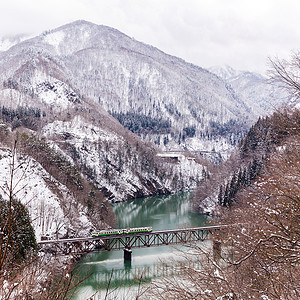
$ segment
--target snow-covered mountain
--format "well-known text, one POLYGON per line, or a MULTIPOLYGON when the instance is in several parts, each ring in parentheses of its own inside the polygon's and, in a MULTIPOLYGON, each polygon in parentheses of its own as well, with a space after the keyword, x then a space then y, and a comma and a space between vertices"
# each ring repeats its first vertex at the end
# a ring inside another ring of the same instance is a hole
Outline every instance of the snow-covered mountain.
MULTIPOLYGON (((167 54, 154 47, 139 42, 112 28, 81 21, 77 21, 16 44, 0 54, 0 116, 4 123, 1 129, 1 145, 7 157, 11 142, 16 136, 23 141, 18 154, 25 154, 34 165, 33 171, 36 177, 27 184, 43 191, 46 185, 48 190, 44 197, 54 199, 46 205, 57 207, 58 221, 63 215, 65 221, 59 225, 59 233, 78 232, 78 226, 84 228, 98 226, 95 219, 101 220, 102 224, 109 223, 110 216, 105 199, 116 201, 195 188, 206 174, 205 160, 194 153, 174 152, 161 154, 162 150, 176 150, 211 151, 217 156, 219 150, 230 151, 254 118, 254 111, 237 94, 231 86, 218 76, 204 69, 167 54), (82 212, 79 219, 78 211, 82 212)), ((45 219, 34 204, 31 216, 41 221, 35 227, 37 232, 46 233, 41 227, 45 219)), ((0 158, 0 172, 3 179, 7 178, 8 162, 3 154, 0 158)))
POLYGON ((284 103, 290 102, 289 101, 288 95, 281 89, 273 84, 268 83, 267 78, 257 73, 246 71, 239 71, 235 70, 229 66, 219 67, 216 66, 209 68, 210 71, 226 81, 227 84, 233 89, 237 96, 249 106, 255 115, 265 115, 273 111, 279 106, 284 103))
MULTIPOLYGON (((137 133, 145 139, 155 142, 162 147, 167 145, 171 141, 183 148, 188 147, 191 140, 209 140, 213 135, 216 140, 217 148, 229 148, 232 141, 232 136, 239 136, 242 128, 246 128, 245 120, 254 119, 250 108, 233 93, 221 79, 206 70, 164 53, 156 48, 137 41, 110 27, 100 26, 83 21, 77 21, 18 44, 2 55, 0 67, 4 88, 18 85, 18 90, 23 89, 28 94, 36 95, 41 94, 44 104, 51 104, 55 99, 51 86, 62 85, 61 81, 69 86, 58 89, 68 89, 67 93, 73 93, 75 88, 80 94, 93 100, 98 103, 107 111, 111 113, 124 125, 129 122, 123 121, 130 119, 133 127, 139 126, 141 130, 137 133)), ((209 149, 198 149, 198 142, 193 141, 193 150, 209 150, 211 143, 207 143, 209 149)), ((170 143, 168 148, 174 148, 174 144, 170 143)), ((19 97, 19 105, 23 97, 19 97)), ((23 101, 28 103, 28 98, 23 101)))
MULTIPOLYGON (((32 157, 18 156, 15 161, 15 165, 16 170, 13 175, 14 197, 19 198, 29 211, 38 240, 43 236, 48 235, 55 237, 69 234, 72 235, 83 235, 88 233, 96 224, 89 218, 86 206, 79 202, 76 196, 72 193, 68 187, 45 170, 41 164, 32 157), (22 166, 22 168, 16 168, 18 166, 22 166)), ((13 156, 11 149, 2 147, 0 151, 1 196, 6 197, 5 193, 9 192, 9 183, 8 179, 12 177, 9 166, 11 166, 13 156)), ((107 222, 107 219, 102 220, 107 222)))
POLYGON ((221 78, 225 80, 229 80, 234 77, 236 77, 243 73, 243 71, 239 71, 234 69, 230 66, 229 65, 226 65, 222 66, 214 66, 209 68, 209 71, 215 74, 221 78))

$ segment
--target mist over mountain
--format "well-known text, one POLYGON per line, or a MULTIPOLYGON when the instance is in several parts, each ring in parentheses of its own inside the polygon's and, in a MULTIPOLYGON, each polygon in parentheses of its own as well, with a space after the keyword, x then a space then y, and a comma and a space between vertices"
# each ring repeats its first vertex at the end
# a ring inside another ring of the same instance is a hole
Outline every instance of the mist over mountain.
POLYGON ((0 53, 1 51, 5 51, 7 50, 13 46, 29 38, 30 37, 26 34, 17 34, 15 35, 11 35, 0 37, 0 53))

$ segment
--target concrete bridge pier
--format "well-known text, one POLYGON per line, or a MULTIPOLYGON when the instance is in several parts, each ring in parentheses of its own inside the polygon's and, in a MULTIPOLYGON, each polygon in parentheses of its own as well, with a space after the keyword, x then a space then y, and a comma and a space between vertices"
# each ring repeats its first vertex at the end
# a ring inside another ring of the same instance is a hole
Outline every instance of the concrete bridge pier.
POLYGON ((132 257, 132 250, 129 248, 124 248, 124 261, 131 261, 132 257))

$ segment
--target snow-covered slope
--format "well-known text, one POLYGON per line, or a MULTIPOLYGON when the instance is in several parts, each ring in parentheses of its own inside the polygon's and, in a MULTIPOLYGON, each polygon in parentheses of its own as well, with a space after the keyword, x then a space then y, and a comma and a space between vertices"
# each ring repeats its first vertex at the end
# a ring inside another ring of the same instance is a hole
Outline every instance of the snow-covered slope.
POLYGON ((118 201, 155 194, 172 192, 184 189, 195 188, 197 184, 202 178, 202 172, 203 166, 191 159, 182 156, 182 161, 175 163, 167 163, 158 158, 152 148, 137 144, 130 144, 125 137, 105 130, 98 126, 89 122, 81 116, 77 116, 69 121, 55 121, 45 126, 42 131, 42 134, 52 140, 56 140, 60 136, 66 136, 64 144, 65 151, 80 165, 83 166, 82 170, 96 185, 102 191, 113 201, 118 201))
MULTIPOLYGON (((35 220, 34 224, 38 237, 42 234, 72 234, 79 235, 96 226, 95 218, 102 222, 101 226, 106 226, 110 221, 106 215, 107 207, 95 195, 95 188, 112 201, 122 201, 131 198, 163 193, 168 193, 195 187, 202 178, 203 165, 192 159, 184 158, 179 162, 168 162, 156 157, 158 150, 151 144, 147 145, 135 135, 124 128, 119 122, 106 112, 100 104, 91 100, 81 92, 74 82, 73 73, 67 68, 63 59, 57 56, 57 47, 49 44, 40 46, 34 39, 19 44, 0 54, 0 86, 1 118, 18 131, 22 126, 33 130, 26 134, 28 141, 34 144, 33 150, 28 142, 27 153, 34 163, 35 179, 26 178, 25 182, 29 190, 35 193, 37 201, 32 201, 31 217, 35 220), (77 168, 81 175, 90 182, 91 187, 80 178, 69 172, 69 168, 77 168), (71 182, 80 183, 72 186, 71 182), (45 208, 49 215, 43 213, 45 208), (39 210, 39 204, 44 208, 39 210)), ((0 141, 3 146, 10 146, 4 133, 0 141)), ((9 170, 9 160, 2 160, 3 166, 2 170, 9 170)), ((2 179, 8 181, 8 173, 3 172, 2 179)), ((48 39, 52 44, 60 37, 48 39)), ((13 134, 8 130, 8 136, 13 139, 13 134)), ((36 40, 44 39, 44 35, 36 40)))
MULTIPOLYGON (((101 195, 105 195, 110 201, 123 201, 128 199, 156 194, 161 194, 196 188, 198 182, 203 179, 204 166, 193 158, 182 155, 180 161, 170 161, 157 156, 154 148, 146 145, 131 133, 124 129, 117 123, 106 126, 99 125, 105 118, 104 114, 98 124, 90 119, 101 116, 97 113, 85 117, 82 113, 65 120, 56 120, 48 123, 39 132, 29 131, 17 133, 18 140, 21 145, 16 157, 16 166, 21 162, 24 166, 14 174, 14 182, 20 182, 15 190, 20 190, 15 196, 23 202, 29 209, 38 240, 44 235, 48 234, 52 237, 69 235, 74 236, 89 234, 90 229, 104 227, 113 223, 113 217, 109 213, 108 205, 101 195), (83 177, 89 180, 84 182, 83 177), (37 138, 42 135, 42 139, 37 138)), ((7 147, 3 147, 0 154, 0 184, 2 188, 0 194, 7 200, 7 196, 4 192, 10 180, 12 157, 11 151, 7 147)), ((16 136, 2 123, 0 140, 2 145, 10 145, 10 141, 16 136)))
MULTIPOLYGON (((28 208, 33 224, 38 241, 43 236, 48 236, 54 238, 68 234, 73 235, 86 235, 93 226, 87 215, 87 210, 81 203, 73 204, 77 201, 67 187, 53 177, 35 160, 30 157, 21 156, 15 158, 15 166, 16 170, 13 174, 12 186, 13 186, 14 197, 18 198, 28 208), (56 193, 49 187, 49 181, 51 181, 57 191, 56 193), (68 207, 68 213, 66 213, 66 207, 68 207), (59 198, 58 194, 62 195, 59 198)), ((9 191, 11 174, 12 154, 10 149, 1 148, 0 153, 0 173, 1 183, 0 195, 6 200, 9 191)))
POLYGON ((228 65, 223 65, 225 66, 214 66, 209 68, 209 71, 215 74, 221 78, 225 80, 229 80, 234 77, 236 77, 243 73, 243 71, 239 71, 234 69, 228 65))

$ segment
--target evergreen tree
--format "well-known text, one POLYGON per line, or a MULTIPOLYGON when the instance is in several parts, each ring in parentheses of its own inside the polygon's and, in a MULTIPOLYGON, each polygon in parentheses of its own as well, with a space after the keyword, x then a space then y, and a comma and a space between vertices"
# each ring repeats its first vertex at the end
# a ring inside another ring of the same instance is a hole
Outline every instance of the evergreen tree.
POLYGON ((218 197, 218 202, 220 206, 224 206, 224 200, 223 189, 223 185, 220 185, 218 197))
POLYGON ((6 254, 8 257, 12 257, 14 262, 19 262, 23 259, 25 259, 28 254, 37 249, 37 244, 35 238, 34 230, 31 224, 29 213, 27 209, 20 201, 16 199, 12 199, 11 201, 7 201, 1 198, 0 201, 0 229, 2 237, 1 244, 1 248, 2 260, 5 253, 5 247, 8 250, 6 254))
POLYGON ((238 189, 237 185, 237 181, 236 174, 234 173, 231 179, 229 187, 229 194, 228 201, 228 205, 231 205, 232 201, 232 200, 234 197, 238 189))
POLYGON ((227 182, 226 186, 223 199, 223 206, 229 206, 229 201, 230 203, 229 198, 229 185, 227 182))
POLYGON ((237 182, 237 188, 238 188, 244 185, 243 178, 243 172, 242 168, 240 168, 238 173, 237 182))

